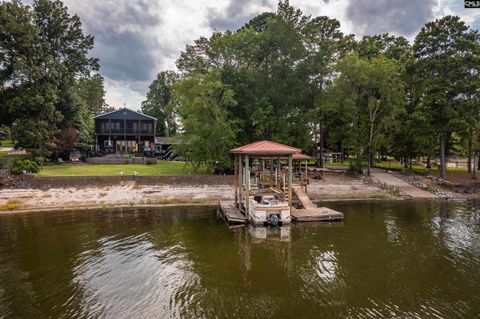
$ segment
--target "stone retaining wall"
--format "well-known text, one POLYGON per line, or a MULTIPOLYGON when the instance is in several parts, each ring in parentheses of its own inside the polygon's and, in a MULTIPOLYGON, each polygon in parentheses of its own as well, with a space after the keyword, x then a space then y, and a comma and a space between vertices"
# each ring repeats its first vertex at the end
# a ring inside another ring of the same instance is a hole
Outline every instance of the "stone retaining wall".
POLYGON ((25 188, 46 189, 53 188, 76 187, 104 186, 121 185, 130 185, 134 184, 145 185, 181 185, 186 186, 190 185, 194 186, 205 185, 234 185, 234 177, 231 175, 201 175, 179 176, 76 176, 46 177, 39 177, 27 175, 19 178, 14 184, 14 188, 25 188))
POLYGON ((126 158, 108 157, 88 157, 84 159, 86 163, 95 164, 157 164, 157 158, 139 157, 126 158))

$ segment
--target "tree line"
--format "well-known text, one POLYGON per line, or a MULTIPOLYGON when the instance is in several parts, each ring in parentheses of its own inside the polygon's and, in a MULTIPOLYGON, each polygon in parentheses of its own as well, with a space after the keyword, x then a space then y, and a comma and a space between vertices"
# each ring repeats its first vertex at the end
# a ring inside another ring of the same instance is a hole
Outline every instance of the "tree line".
POLYGON ((458 16, 447 16, 427 23, 410 43, 404 37, 387 34, 367 36, 357 40, 354 35, 341 33, 339 21, 325 16, 315 17, 308 16, 291 6, 288 1, 280 1, 276 13, 264 13, 252 19, 236 31, 215 32, 210 38, 202 37, 186 47, 176 61, 177 71, 160 72, 149 88, 146 101, 142 105, 142 111, 159 119, 158 134, 177 135, 189 143, 177 146, 177 151, 194 165, 231 166, 228 150, 232 147, 258 140, 269 139, 301 148, 321 159, 324 148, 343 153, 347 149, 361 162, 367 162, 368 170, 378 155, 390 155, 403 159, 405 165, 411 165, 413 158, 440 158, 441 176, 446 179, 446 156, 454 152, 466 154, 471 162, 479 155, 480 94, 479 71, 480 44, 478 31, 470 29, 458 16))
MULTIPOLYGON (((452 154, 466 155, 473 166, 479 166, 480 134, 480 80, 479 76, 480 38, 477 30, 472 30, 458 16, 447 16, 427 23, 410 43, 404 37, 386 34, 368 36, 358 39, 353 35, 341 33, 339 21, 325 16, 312 17, 291 6, 288 1, 279 1, 277 12, 266 12, 250 20, 238 30, 213 33, 210 37, 201 37, 185 48, 176 61, 177 70, 160 72, 150 86, 140 110, 158 119, 157 135, 180 136, 186 143, 177 146, 176 151, 196 166, 227 167, 232 165, 228 150, 232 147, 258 140, 269 139, 301 148, 321 160, 324 149, 353 154, 359 167, 366 161, 368 170, 378 156, 389 155, 402 159, 409 166, 416 157, 439 158, 442 177, 446 178, 446 157, 452 154)), ((0 3, 0 125, 9 126, 17 137, 17 145, 26 149, 35 157, 60 157, 74 149, 86 149, 93 144, 93 116, 109 109, 105 102, 104 80, 99 73, 99 60, 88 55, 94 44, 94 38, 82 31, 80 17, 70 14, 60 0, 35 0, 32 5, 24 5, 18 0, 0 3)))
POLYGON ((72 149, 88 149, 93 143, 93 116, 104 112, 108 107, 105 103, 104 79, 99 73, 99 60, 88 55, 94 44, 94 38, 82 31, 80 17, 69 14, 67 9, 61 1, 35 0, 32 5, 25 5, 17 0, 0 3, 0 126, 9 126, 16 139, 17 146, 25 148, 33 157, 39 159, 65 157, 72 149))

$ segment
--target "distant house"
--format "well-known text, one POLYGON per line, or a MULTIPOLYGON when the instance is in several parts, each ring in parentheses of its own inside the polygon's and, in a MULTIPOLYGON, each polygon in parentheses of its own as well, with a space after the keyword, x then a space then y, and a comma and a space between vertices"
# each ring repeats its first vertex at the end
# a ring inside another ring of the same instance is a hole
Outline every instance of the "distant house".
POLYGON ((94 117, 95 125, 96 150, 106 154, 133 154, 154 153, 156 122, 155 118, 135 111, 127 108, 123 108, 112 112, 100 115, 94 117))
POLYGON ((156 155, 163 159, 167 160, 171 160, 177 158, 176 154, 173 151, 172 146, 175 145, 185 144, 185 143, 182 139, 177 136, 178 137, 156 137, 155 140, 155 151, 156 155))
POLYGON ((6 132, 0 131, 0 140, 3 140, 7 139, 7 135, 8 135, 6 132))

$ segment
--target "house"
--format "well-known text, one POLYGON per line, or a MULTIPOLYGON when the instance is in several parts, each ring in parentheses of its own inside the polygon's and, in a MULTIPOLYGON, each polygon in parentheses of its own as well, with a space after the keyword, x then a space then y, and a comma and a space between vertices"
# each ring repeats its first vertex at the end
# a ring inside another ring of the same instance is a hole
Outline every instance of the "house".
POLYGON ((6 132, 0 131, 0 140, 3 140, 7 139, 7 135, 8 135, 6 132))
POLYGON ((104 154, 143 154, 148 153, 153 155, 154 151, 156 124, 156 119, 152 117, 127 108, 123 108, 112 112, 100 115, 94 117, 95 125, 95 134, 96 150, 104 154))
POLYGON ((176 145, 185 144, 185 143, 182 139, 177 136, 178 137, 156 137, 155 140, 155 152, 158 157, 165 160, 172 160, 178 157, 174 152, 172 148, 172 146, 176 145))

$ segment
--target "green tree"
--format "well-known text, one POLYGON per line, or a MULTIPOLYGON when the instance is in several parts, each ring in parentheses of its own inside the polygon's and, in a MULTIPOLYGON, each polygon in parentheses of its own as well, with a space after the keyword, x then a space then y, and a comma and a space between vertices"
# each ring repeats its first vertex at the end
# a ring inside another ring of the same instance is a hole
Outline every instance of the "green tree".
POLYGON ((198 168, 203 165, 212 168, 216 166, 231 166, 228 150, 235 145, 235 134, 231 120, 226 109, 236 104, 233 91, 221 82, 218 72, 212 72, 205 75, 195 74, 177 83, 174 87, 174 102, 180 115, 183 130, 181 138, 184 143, 175 147, 175 151, 198 168))
POLYGON ((150 85, 146 100, 142 102, 141 111, 146 114, 155 117, 157 120, 157 134, 164 136, 170 136, 175 134, 177 129, 176 121, 176 117, 170 105, 172 98, 172 86, 180 80, 180 75, 172 71, 164 71, 159 73, 154 81, 150 85))
POLYGON ((416 82, 419 86, 420 102, 428 117, 431 125, 439 139, 440 159, 440 175, 442 179, 447 179, 446 164, 447 142, 451 137, 451 133, 465 125, 460 113, 458 101, 465 93, 466 89, 464 80, 469 74, 464 66, 465 56, 471 55, 475 37, 475 33, 469 30, 468 26, 456 16, 446 16, 446 17, 427 23, 416 37, 414 42, 416 82))
POLYGON ((306 57, 300 66, 305 72, 306 84, 303 88, 310 111, 307 111, 311 119, 315 119, 311 123, 315 143, 318 147, 317 157, 319 166, 323 168, 323 159, 325 136, 326 134, 334 134, 338 127, 327 125, 334 123, 328 120, 327 114, 328 103, 326 98, 325 91, 331 84, 332 76, 336 64, 348 51, 351 47, 354 40, 352 35, 345 37, 340 30, 340 23, 336 20, 324 16, 314 18, 308 22, 303 30, 304 43, 306 51, 306 57))
POLYGON ((34 155, 43 156, 54 155, 58 140, 63 135, 58 135, 60 128, 72 123, 76 130, 83 126, 83 106, 80 102, 75 88, 79 77, 88 76, 91 71, 99 68, 97 59, 88 57, 87 53, 93 46, 93 37, 83 34, 78 16, 70 16, 67 9, 60 1, 36 0, 31 7, 15 1, 0 3, 0 51, 2 55, 0 70, 2 87, 0 92, 3 105, 3 113, 8 114, 5 118, 9 126, 14 124, 18 140, 18 145, 24 147, 34 155))
MULTIPOLYGON (((354 142, 358 150, 365 149, 368 164, 367 171, 369 175, 373 157, 373 151, 381 133, 387 131, 392 125, 396 116, 403 111, 403 83, 400 76, 398 64, 394 61, 382 56, 370 59, 363 59, 354 54, 349 54, 338 64, 339 77, 335 80, 334 85, 341 102, 345 103, 355 110, 351 120, 354 142)), ((358 157, 362 156, 363 152, 359 151, 358 157)))
POLYGON ((82 101, 86 108, 92 115, 96 116, 104 113, 107 106, 105 100, 104 78, 99 74, 97 73, 90 77, 82 77, 78 82, 78 93, 82 101))

